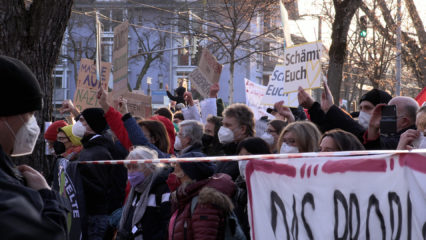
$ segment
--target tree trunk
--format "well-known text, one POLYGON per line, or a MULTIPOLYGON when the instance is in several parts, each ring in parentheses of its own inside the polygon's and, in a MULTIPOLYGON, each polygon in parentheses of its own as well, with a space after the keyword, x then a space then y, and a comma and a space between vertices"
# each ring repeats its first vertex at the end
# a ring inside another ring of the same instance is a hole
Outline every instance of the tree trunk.
POLYGON ((150 66, 154 59, 153 59, 150 54, 146 59, 142 68, 139 75, 138 76, 135 87, 133 90, 139 90, 141 86, 143 77, 145 76, 150 66))
POLYGON ((334 0, 334 6, 336 14, 332 27, 332 42, 329 53, 329 67, 327 75, 328 83, 331 91, 334 98, 334 102, 338 104, 340 97, 340 89, 342 80, 343 66, 346 58, 347 36, 350 24, 353 16, 363 0, 334 0))
POLYGON ((233 100, 234 86, 234 66, 235 64, 233 60, 234 60, 234 56, 231 56, 230 69, 230 77, 228 82, 229 86, 229 96, 228 94, 229 105, 231 105, 232 104, 234 99, 233 100))
MULTIPOLYGON (((36 114, 36 118, 43 133, 44 128, 44 121, 51 121, 53 87, 52 72, 57 60, 60 50, 62 40, 71 12, 73 0, 35 0, 26 7, 25 1, 21 0, 0 0, 0 54, 10 56, 21 60, 31 69, 39 81, 41 89, 44 94, 43 98, 44 106, 42 110, 36 114)), ((45 161, 45 142, 42 134, 40 134, 37 144, 32 155, 21 160, 27 163, 48 175, 47 163, 45 161)))

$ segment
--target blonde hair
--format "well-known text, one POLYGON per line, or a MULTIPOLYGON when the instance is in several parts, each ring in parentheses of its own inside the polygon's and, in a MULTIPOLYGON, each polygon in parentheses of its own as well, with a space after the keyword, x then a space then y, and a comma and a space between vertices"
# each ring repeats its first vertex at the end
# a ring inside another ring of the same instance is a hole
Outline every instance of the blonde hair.
POLYGON ((309 121, 299 121, 288 124, 281 133, 278 140, 277 147, 278 152, 279 152, 282 144, 284 135, 289 132, 291 132, 296 136, 295 141, 300 153, 301 152, 314 152, 318 151, 318 149, 321 137, 321 134, 316 125, 309 121))

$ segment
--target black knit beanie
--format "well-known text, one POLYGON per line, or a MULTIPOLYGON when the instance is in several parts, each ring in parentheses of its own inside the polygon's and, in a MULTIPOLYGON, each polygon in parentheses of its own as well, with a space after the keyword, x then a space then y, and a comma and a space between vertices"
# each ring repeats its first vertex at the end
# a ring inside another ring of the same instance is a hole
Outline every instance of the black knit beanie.
POLYGON ((24 63, 17 59, 1 55, 0 56, 0 83, 1 81, 0 94, 1 98, 0 103, 0 116, 12 116, 30 112, 42 109, 42 93, 38 81, 33 73, 24 63))
POLYGON ((95 133, 100 134, 107 128, 107 123, 104 117, 104 113, 103 109, 99 108, 87 108, 81 113, 85 120, 90 127, 95 133))
POLYGON ((387 92, 377 89, 373 89, 368 92, 361 97, 360 102, 361 104, 361 102, 366 100, 370 102, 375 106, 378 104, 384 103, 387 104, 392 98, 387 92))
POLYGON ((179 164, 184 173, 193 180, 199 181, 210 177, 214 174, 215 169, 215 165, 213 163, 207 162, 183 162, 179 164))

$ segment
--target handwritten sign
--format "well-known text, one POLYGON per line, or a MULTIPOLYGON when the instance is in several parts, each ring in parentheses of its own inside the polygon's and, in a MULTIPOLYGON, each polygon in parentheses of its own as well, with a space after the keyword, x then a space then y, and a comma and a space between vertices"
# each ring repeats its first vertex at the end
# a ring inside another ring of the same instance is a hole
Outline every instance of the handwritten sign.
POLYGON ((198 66, 197 68, 188 75, 189 80, 191 81, 191 85, 205 98, 208 98, 209 94, 210 87, 213 85, 204 75, 200 70, 198 66))
POLYGON ((267 111, 266 113, 267 106, 261 104, 261 99, 262 99, 264 95, 266 90, 266 86, 261 85, 247 79, 245 79, 245 87, 246 101, 246 105, 253 111, 255 119, 259 119, 260 117, 268 115, 267 111))
POLYGON ((271 76, 265 91, 265 93, 261 100, 260 104, 268 106, 273 106, 277 102, 283 100, 285 106, 290 107, 298 107, 298 101, 297 92, 289 93, 285 93, 284 89, 282 86, 282 82, 279 77, 283 70, 285 65, 276 65, 274 70, 271 76))
POLYGON ((129 23, 126 21, 114 28, 114 36, 113 59, 113 94, 117 95, 121 95, 127 93, 128 91, 127 85, 128 81, 128 29, 129 23))
POLYGON ((222 65, 218 63, 215 57, 210 53, 208 49, 204 48, 202 52, 202 54, 198 67, 199 69, 205 77, 207 79, 213 84, 219 82, 219 80, 221 73, 222 69, 222 65))
POLYGON ((299 86, 305 89, 310 89, 319 88, 323 77, 320 60, 325 52, 325 48, 320 41, 315 42, 302 44, 291 47, 285 49, 284 56, 284 65, 274 71, 273 75, 281 84, 274 86, 275 91, 284 93, 297 92, 299 86))
MULTIPOLYGON (((147 96, 139 93, 132 92, 128 92, 123 95, 123 96, 127 101, 127 107, 129 112, 134 116, 145 118, 149 118, 152 114, 152 100, 151 96, 147 96)), ((112 95, 113 99, 114 108, 118 109, 118 101, 117 96, 113 96, 112 95)))
POLYGON ((99 88, 103 87, 102 88, 107 91, 108 89, 109 78, 111 69, 111 63, 101 62, 100 77, 99 81, 96 76, 96 66, 93 60, 83 58, 80 62, 80 66, 78 74, 77 88, 74 94, 74 103, 77 108, 81 111, 87 108, 100 107, 98 100, 96 97, 99 88))

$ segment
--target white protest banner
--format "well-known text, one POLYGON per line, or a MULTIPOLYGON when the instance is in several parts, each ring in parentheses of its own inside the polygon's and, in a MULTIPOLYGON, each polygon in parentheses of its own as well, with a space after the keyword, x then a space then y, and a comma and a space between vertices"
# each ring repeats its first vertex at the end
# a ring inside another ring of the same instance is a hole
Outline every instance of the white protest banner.
POLYGON ((126 21, 114 28, 114 34, 113 57, 113 95, 122 95, 128 92, 128 86, 127 88, 128 78, 128 29, 129 25, 128 21, 126 21))
POLYGON ((98 81, 96 74, 96 66, 93 60, 89 59, 82 58, 80 62, 80 69, 79 67, 77 86, 74 95, 74 99, 73 101, 78 110, 81 111, 87 108, 96 107, 100 107, 98 100, 96 96, 99 89, 101 87, 106 91, 108 91, 108 86, 111 68, 111 63, 102 62, 100 70, 100 80, 98 81))
POLYGON ((203 48, 202 54, 198 67, 206 79, 207 79, 212 83, 218 83, 221 73, 222 69, 222 65, 218 63, 215 57, 211 54, 207 48, 203 48))
POLYGON ((276 65, 268 83, 264 96, 262 98, 260 104, 268 106, 273 106, 275 103, 283 100, 285 106, 290 107, 298 107, 299 103, 298 104, 297 92, 289 93, 284 93, 283 83, 281 78, 283 74, 284 65, 276 65))
POLYGON ((249 217, 251 228, 252 240, 269 239, 424 239, 426 224, 426 153, 412 153, 382 154, 370 156, 330 157, 326 154, 315 157, 295 158, 289 159, 288 154, 277 160, 250 160, 246 167, 246 175, 248 194, 249 217))
POLYGON ((261 100, 264 95, 266 90, 266 86, 261 85, 249 80, 245 78, 245 84, 246 104, 247 106, 252 109, 255 119, 258 119, 263 116, 268 115, 266 111, 267 107, 268 106, 262 105, 261 104, 261 100))

